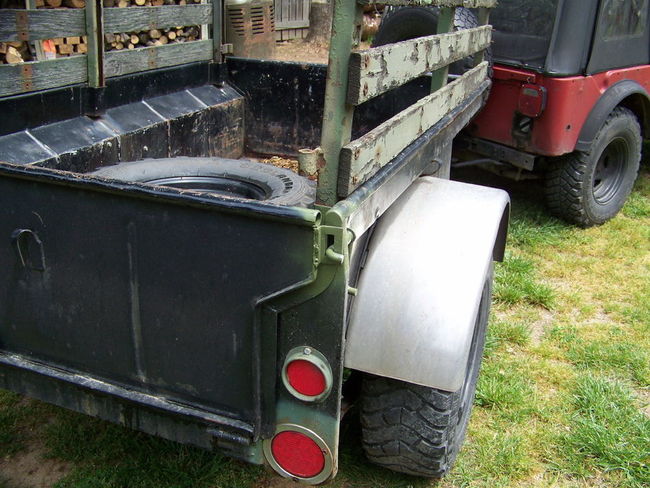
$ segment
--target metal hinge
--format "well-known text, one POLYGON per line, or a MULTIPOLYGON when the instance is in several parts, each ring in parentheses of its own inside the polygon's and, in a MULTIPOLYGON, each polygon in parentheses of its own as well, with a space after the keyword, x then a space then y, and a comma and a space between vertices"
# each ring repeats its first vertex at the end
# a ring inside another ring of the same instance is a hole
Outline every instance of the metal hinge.
POLYGON ((222 44, 220 47, 220 52, 222 55, 233 54, 234 51, 233 44, 229 43, 225 43, 227 44, 222 44))

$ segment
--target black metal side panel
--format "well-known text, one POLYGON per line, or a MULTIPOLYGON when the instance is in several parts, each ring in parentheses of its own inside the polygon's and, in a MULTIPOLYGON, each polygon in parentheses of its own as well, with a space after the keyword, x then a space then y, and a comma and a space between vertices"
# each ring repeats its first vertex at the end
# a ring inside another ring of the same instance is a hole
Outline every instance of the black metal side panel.
POLYGON ((255 210, 254 205, 185 198, 170 190, 167 197, 129 185, 117 193, 106 184, 75 182, 73 176, 48 177, 46 170, 33 177, 26 170, 0 165, 0 302, 0 351, 69 371, 76 371, 117 385, 248 422, 259 424, 259 348, 275 348, 275 343, 258 344, 254 305, 260 298, 308 278, 312 270, 313 230, 298 210, 275 208, 265 214, 255 210))
POLYGON ((234 88, 225 84, 219 88, 209 85, 179 91, 108 109, 100 117, 81 116, 6 135, 0 137, 0 160, 16 164, 35 164, 49 168, 81 172, 89 172, 100 166, 146 158, 174 157, 179 155, 192 156, 214 156, 234 158, 242 157, 244 137, 243 117, 244 113, 244 99, 234 88))
POLYGON ((228 58, 227 62, 230 76, 233 83, 246 97, 245 133, 246 137, 245 142, 247 149, 256 152, 274 154, 291 154, 303 147, 315 147, 319 145, 324 99, 326 67, 322 65, 256 60, 240 58, 228 58))
MULTIPOLYGON (((301 148, 313 148, 320 145, 327 66, 323 65, 238 58, 228 58, 227 63, 232 83, 243 93, 246 99, 245 124, 245 143, 248 150, 259 153, 293 155, 301 148)), ((353 134, 355 138, 365 133, 430 93, 430 77, 423 77, 358 106, 354 116, 353 134)))

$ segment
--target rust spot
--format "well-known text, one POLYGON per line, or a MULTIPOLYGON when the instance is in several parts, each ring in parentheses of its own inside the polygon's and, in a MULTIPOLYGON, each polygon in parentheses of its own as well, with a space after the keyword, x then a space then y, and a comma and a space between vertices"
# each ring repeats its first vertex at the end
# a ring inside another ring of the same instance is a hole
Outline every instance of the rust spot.
POLYGON ((364 55, 363 60, 363 65, 366 70, 369 67, 370 63, 370 56, 368 55, 364 55))
POLYGON ((157 67, 157 55, 156 50, 154 47, 150 47, 152 48, 149 48, 147 53, 148 57, 148 59, 147 63, 149 68, 152 69, 157 67))
POLYGON ((22 41, 26 41, 29 40, 29 30, 28 11, 20 11, 16 13, 16 27, 18 39, 22 41))
POLYGON ((366 95, 367 96, 369 89, 367 82, 366 84, 365 82, 363 88, 362 92, 365 98, 366 95))
POLYGON ((31 64, 21 64, 21 69, 22 87, 23 91, 31 91, 33 88, 33 70, 31 64))

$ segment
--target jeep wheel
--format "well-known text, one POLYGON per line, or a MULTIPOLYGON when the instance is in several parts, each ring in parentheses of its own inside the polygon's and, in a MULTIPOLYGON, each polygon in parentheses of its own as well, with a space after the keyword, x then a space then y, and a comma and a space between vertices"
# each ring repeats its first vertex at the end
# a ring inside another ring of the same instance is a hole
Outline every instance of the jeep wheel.
POLYGON ((546 197, 548 206, 552 213, 583 228, 602 224, 615 216, 623 206, 632 189, 638 173, 642 147, 641 132, 638 120, 628 108, 618 107, 610 115, 594 139, 589 152, 578 151, 555 159, 546 177, 546 197))
POLYGON ((124 181, 145 183, 158 186, 164 186, 221 196, 256 200, 281 205, 306 207, 313 205, 315 198, 315 186, 313 182, 288 170, 247 160, 237 160, 220 158, 179 157, 175 158, 150 159, 133 162, 128 162, 101 168, 90 175, 124 181))
POLYGON ((370 461, 392 470, 418 476, 441 478, 450 470, 464 439, 476 390, 476 384, 483 352, 491 298, 492 273, 489 273, 485 283, 475 325, 464 383, 460 391, 450 392, 381 377, 364 375, 361 399, 361 415, 363 449, 370 461))

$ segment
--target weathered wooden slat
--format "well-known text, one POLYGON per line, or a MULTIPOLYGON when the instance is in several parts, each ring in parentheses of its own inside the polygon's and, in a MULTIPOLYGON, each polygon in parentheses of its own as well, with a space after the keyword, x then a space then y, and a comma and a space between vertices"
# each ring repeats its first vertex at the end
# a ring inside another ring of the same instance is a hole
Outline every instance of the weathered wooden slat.
POLYGON ((202 41, 196 41, 179 44, 173 44, 129 50, 106 52, 104 58, 105 62, 104 71, 106 78, 159 68, 173 66, 193 62, 212 59, 212 39, 202 41))
POLYGON ((104 28, 106 33, 130 32, 155 29, 163 29, 176 26, 213 24, 212 4, 196 4, 181 6, 175 5, 155 7, 105 8, 104 13, 104 28))
POLYGON ((476 90, 487 77, 488 63, 484 62, 451 83, 414 104, 358 139, 351 142, 342 148, 340 158, 338 191, 340 196, 346 196, 393 159, 417 138, 465 100, 468 94, 476 90))
POLYGON ((309 27, 309 19, 296 19, 298 20, 283 21, 281 26, 276 27, 276 30, 281 30, 298 28, 302 28, 309 27))
POLYGON ((44 10, 0 9, 0 42, 4 42, 47 39, 58 37, 68 37, 85 35, 85 17, 83 9, 72 9, 58 10, 52 9, 44 10))
POLYGON ((87 82, 87 65, 86 56, 72 56, 72 57, 10 65, 0 65, 0 96, 4 96, 59 87, 74 84, 87 82))
POLYGON ((451 33, 429 36, 373 48, 363 51, 352 53, 350 64, 350 71, 347 100, 349 104, 357 105, 391 89, 395 88, 425 73, 436 70, 484 49, 489 46, 491 37, 491 26, 484 26, 451 33))
POLYGON ((357 3, 366 5, 369 4, 377 4, 401 6, 429 6, 452 7, 480 8, 483 7, 492 8, 497 5, 497 0, 357 0, 357 3))

